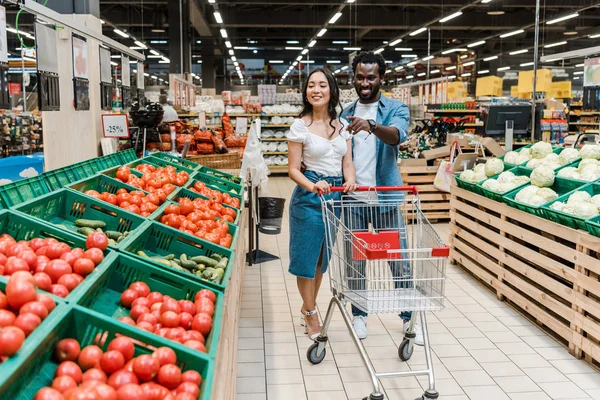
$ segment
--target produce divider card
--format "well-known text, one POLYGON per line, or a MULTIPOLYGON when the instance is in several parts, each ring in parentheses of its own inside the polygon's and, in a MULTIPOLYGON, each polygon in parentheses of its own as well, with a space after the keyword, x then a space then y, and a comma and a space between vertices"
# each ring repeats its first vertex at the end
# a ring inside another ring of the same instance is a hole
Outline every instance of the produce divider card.
POLYGON ((248 122, 248 118, 246 117, 239 117, 237 118, 236 119, 236 134, 240 136, 244 136, 247 134, 248 122))
POLYGON ((103 114, 102 117, 103 132, 105 138, 129 138, 128 121, 127 115, 123 114, 103 114))

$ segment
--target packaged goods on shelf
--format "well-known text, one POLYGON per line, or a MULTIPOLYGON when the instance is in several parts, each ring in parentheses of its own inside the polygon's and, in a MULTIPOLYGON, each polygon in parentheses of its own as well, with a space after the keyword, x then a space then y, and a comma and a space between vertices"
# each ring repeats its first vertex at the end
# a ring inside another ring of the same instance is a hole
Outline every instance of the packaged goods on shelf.
POLYGON ((277 93, 276 96, 276 103, 279 104, 288 104, 301 105, 302 103, 302 94, 300 93, 277 93))
POLYGON ((301 110, 301 106, 289 104, 280 104, 276 105, 263 105, 263 112, 268 115, 273 114, 292 114, 297 115, 301 110))
POLYGON ((264 105, 267 104, 275 104, 277 97, 277 85, 258 85, 258 94, 259 102, 264 105))
POLYGON ((498 97, 502 96, 503 79, 497 76, 486 76, 488 77, 478 78, 476 82, 476 97, 483 96, 496 96, 498 97))
MULTIPOLYGON (((548 69, 539 69, 537 71, 536 92, 548 92, 552 90, 552 71, 548 69)), ((533 70, 528 71, 523 71, 519 72, 518 85, 518 90, 520 94, 531 93, 533 89, 533 70)), ((528 97, 531 98, 531 95, 528 97)))
POLYGON ((2 132, 0 136, 0 147, 2 151, 0 157, 7 157, 13 155, 20 155, 31 154, 35 152, 43 151, 43 140, 41 115, 29 113, 14 113, 6 112, 0 116, 0 128, 2 132))

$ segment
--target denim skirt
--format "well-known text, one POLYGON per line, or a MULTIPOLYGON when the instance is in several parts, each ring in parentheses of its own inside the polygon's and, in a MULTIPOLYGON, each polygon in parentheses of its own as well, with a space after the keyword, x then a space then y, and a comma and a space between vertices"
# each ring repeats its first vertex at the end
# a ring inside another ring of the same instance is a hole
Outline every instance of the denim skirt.
MULTIPOLYGON (((290 233, 290 259, 289 272, 298 277, 314 279, 318 261, 322 248, 323 254, 321 268, 322 273, 326 272, 330 257, 324 245, 325 235, 325 228, 322 211, 322 203, 318 194, 310 192, 297 185, 291 197, 289 209, 290 221, 289 225, 290 233)), ((303 173, 312 183, 323 180, 334 186, 341 186, 343 182, 343 177, 328 177, 314 171, 307 170, 303 173)), ((342 197, 340 192, 327 194, 323 197, 327 200, 338 200, 342 197)))

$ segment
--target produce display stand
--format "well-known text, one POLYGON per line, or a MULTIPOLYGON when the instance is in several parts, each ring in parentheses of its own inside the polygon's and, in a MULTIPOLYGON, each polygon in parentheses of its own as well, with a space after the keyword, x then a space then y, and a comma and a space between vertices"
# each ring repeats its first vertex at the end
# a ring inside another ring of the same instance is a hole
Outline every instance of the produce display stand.
MULTIPOLYGON (((439 166, 417 165, 419 166, 409 165, 406 166, 401 163, 399 167, 404 185, 414 185, 418 191, 422 210, 430 222, 437 222, 441 220, 446 220, 450 218, 450 193, 440 191, 433 186, 433 183, 438 170, 439 166)), ((408 195, 410 199, 413 195, 408 195)))
POLYGON ((505 300, 522 313, 533 320, 568 348, 571 354, 596 366, 600 366, 600 239, 582 230, 576 230, 519 210, 463 189, 453 186, 451 193, 451 261, 473 274, 491 290, 495 292, 500 300, 505 300))

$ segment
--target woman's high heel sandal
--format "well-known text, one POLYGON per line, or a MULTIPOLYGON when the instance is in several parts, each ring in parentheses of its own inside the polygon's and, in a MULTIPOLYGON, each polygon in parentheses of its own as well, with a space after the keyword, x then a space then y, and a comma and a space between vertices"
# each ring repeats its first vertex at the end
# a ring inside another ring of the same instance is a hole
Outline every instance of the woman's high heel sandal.
POLYGON ((320 332, 316 332, 311 334, 309 334, 308 328, 308 324, 306 321, 306 319, 318 313, 318 309, 313 309, 315 310, 307 311, 303 311, 304 333, 309 335, 309 339, 311 340, 315 340, 320 334, 320 332))

